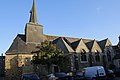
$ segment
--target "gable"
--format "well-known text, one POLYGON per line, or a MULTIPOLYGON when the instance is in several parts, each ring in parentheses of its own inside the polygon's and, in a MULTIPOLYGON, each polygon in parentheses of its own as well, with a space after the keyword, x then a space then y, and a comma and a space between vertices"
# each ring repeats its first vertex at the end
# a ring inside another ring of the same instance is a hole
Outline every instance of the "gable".
POLYGON ((96 40, 94 40, 93 45, 91 51, 91 52, 95 52, 96 50, 101 53, 102 51, 99 45, 96 40))
POLYGON ((81 38, 80 41, 79 39, 76 43, 78 44, 75 45, 77 45, 75 49, 76 52, 82 52, 84 50, 87 52, 89 52, 89 50, 81 38))
POLYGON ((74 50, 66 43, 64 39, 60 37, 59 39, 58 37, 56 44, 57 48, 58 48, 65 52, 66 53, 74 52, 74 50))
POLYGON ((104 50, 107 46, 112 46, 112 45, 109 39, 108 38, 101 41, 98 42, 102 50, 103 52, 104 50))

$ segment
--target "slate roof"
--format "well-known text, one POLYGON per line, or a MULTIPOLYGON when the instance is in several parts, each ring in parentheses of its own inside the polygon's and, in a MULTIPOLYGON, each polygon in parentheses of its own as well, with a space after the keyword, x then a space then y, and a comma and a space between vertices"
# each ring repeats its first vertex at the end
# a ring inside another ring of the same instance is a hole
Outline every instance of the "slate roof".
POLYGON ((112 47, 112 45, 109 39, 108 38, 103 40, 102 40, 97 43, 100 45, 100 46, 102 50, 103 51, 104 51, 105 47, 111 45, 112 47))
POLYGON ((25 35, 18 34, 14 40, 12 44, 9 49, 8 49, 6 53, 8 54, 15 53, 30 53, 34 50, 36 45, 34 44, 26 44, 25 41, 25 35))
MULTIPOLYGON (((60 37, 61 37, 65 38, 62 36, 55 36, 49 35, 45 35, 48 41, 52 41, 60 37)), ((76 41, 80 39, 78 38, 65 37, 70 43, 76 41)))
POLYGON ((82 38, 80 39, 79 40, 72 43, 71 44, 73 49, 77 52, 83 52, 83 54, 85 50, 85 52, 89 52, 89 50, 84 42, 82 38))
POLYGON ((94 39, 93 41, 86 43, 86 47, 87 46, 89 50, 91 50, 94 42, 94 39))
POLYGON ((80 41, 81 40, 78 40, 72 43, 71 44, 73 49, 76 50, 77 47, 80 41))
MULTIPOLYGON (((44 33, 44 37, 45 36, 47 41, 50 41, 54 43, 54 44, 58 44, 62 46, 57 46, 60 48, 64 50, 66 51, 64 52, 74 52, 77 48, 79 49, 84 47, 80 47, 80 45, 79 45, 81 41, 81 39, 82 39, 82 42, 83 40, 82 46, 84 42, 85 46, 87 47, 86 49, 87 51, 87 48, 90 50, 92 49, 94 42, 94 40, 87 39, 77 38, 65 37, 56 36, 46 35, 44 33)), ((37 50, 36 49, 37 44, 33 43, 26 43, 25 40, 25 35, 21 34, 18 34, 14 40, 12 44, 8 50, 7 50, 6 54, 15 53, 30 53, 37 50)), ((100 41, 96 41, 98 44, 99 42, 98 47, 101 47, 101 49, 104 49, 108 40, 109 43, 108 39, 106 40, 107 39, 100 41)))
POLYGON ((60 37, 53 41, 54 45, 55 43, 57 47, 58 48, 65 52, 66 53, 73 53, 74 51, 70 45, 70 43, 66 38, 60 37))

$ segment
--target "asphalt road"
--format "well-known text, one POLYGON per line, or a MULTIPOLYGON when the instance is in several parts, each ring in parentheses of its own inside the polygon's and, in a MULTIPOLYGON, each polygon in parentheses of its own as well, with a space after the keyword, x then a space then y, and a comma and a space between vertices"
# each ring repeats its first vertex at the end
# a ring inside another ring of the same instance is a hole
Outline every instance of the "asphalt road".
MULTIPOLYGON (((117 77, 112 80, 120 80, 120 77, 117 77)), ((4 77, 0 77, 0 80, 5 80, 4 77)))
POLYGON ((4 77, 0 77, 0 80, 5 80, 4 77))
POLYGON ((113 79, 115 80, 120 80, 120 77, 116 77, 116 78, 113 79))

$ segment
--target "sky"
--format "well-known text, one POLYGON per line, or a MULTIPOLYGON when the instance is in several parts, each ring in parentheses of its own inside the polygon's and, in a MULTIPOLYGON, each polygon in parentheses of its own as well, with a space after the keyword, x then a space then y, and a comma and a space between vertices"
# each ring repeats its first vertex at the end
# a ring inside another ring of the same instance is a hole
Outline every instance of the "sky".
MULTIPOLYGON (((99 41, 104 39, 109 38, 109 39, 113 45, 116 45, 117 44, 119 40, 118 38, 120 34, 120 0, 36 0, 36 4, 38 23, 42 25, 43 25, 44 30, 44 34, 59 36, 63 36, 79 38, 91 39, 95 39, 99 41)), ((30 14, 29 13, 31 9, 33 1, 34 0, 1 0, 0 3, 0 40, 0 54, 4 53, 7 51, 14 40, 17 34, 24 34, 25 32, 25 24, 29 22, 29 18, 30 14)))

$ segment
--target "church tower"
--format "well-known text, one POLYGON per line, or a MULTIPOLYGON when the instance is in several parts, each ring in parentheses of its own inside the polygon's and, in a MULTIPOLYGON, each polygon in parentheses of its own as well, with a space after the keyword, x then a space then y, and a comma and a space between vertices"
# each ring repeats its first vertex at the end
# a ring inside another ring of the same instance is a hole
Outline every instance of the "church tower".
POLYGON ((27 23, 25 29, 26 43, 35 43, 35 44, 43 42, 45 38, 44 39, 43 30, 43 26, 39 24, 38 24, 36 12, 36 5, 35 0, 33 0, 33 3, 32 8, 30 12, 30 16, 29 23, 27 23))

